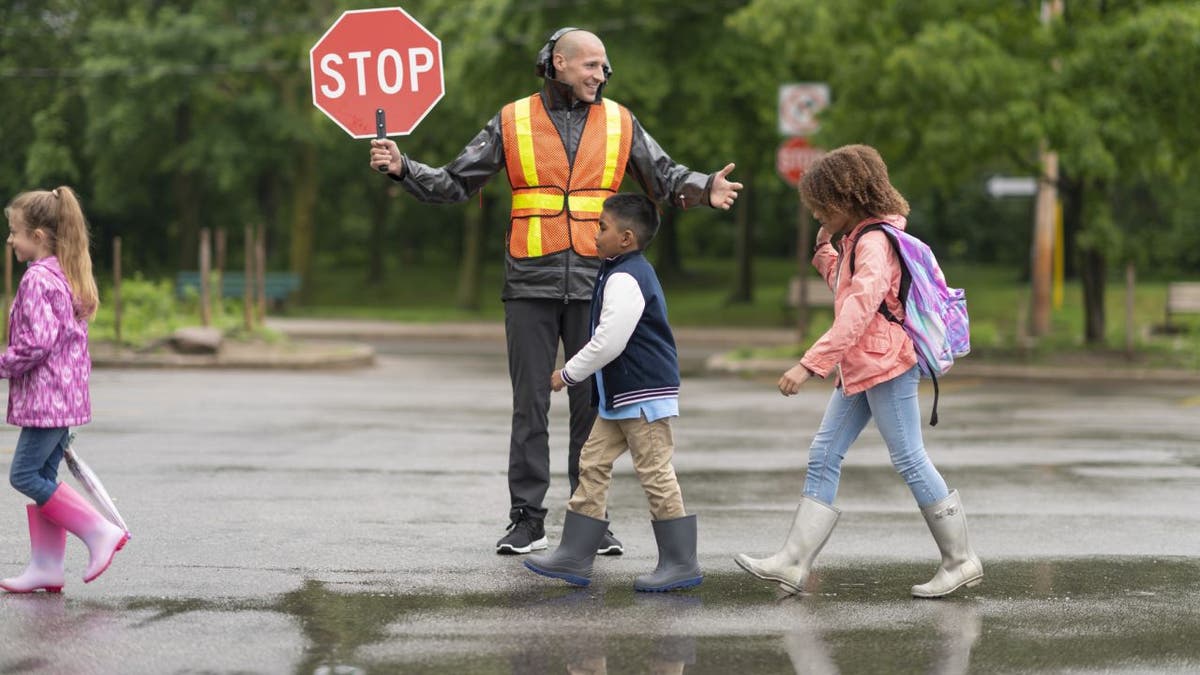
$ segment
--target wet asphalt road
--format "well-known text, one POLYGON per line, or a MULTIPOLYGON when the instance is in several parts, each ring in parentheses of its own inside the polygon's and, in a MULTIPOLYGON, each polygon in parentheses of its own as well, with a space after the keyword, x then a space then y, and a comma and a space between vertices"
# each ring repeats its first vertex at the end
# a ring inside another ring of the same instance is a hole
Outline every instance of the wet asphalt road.
MULTIPOLYGON (((63 595, 0 596, 0 672, 43 673, 820 673, 1197 672, 1200 661, 1200 390, 1183 385, 994 382, 952 377, 943 382, 939 426, 926 432, 927 447, 950 485, 961 490, 985 583, 948 601, 912 601, 908 587, 927 580, 937 566, 937 550, 874 428, 868 427, 848 458, 837 504, 844 513, 804 597, 788 598, 736 568, 735 552, 770 553, 783 541, 802 484, 805 450, 830 392, 821 382, 788 400, 773 392, 773 379, 686 377, 676 429, 676 462, 688 511, 699 514, 705 584, 691 592, 649 597, 631 591, 632 578, 654 566, 655 549, 645 503, 627 457, 619 464, 609 504, 614 531, 626 544, 626 556, 598 560, 596 582, 581 591, 529 573, 516 558, 493 554, 509 508, 505 477, 510 394, 502 343, 425 341, 382 343, 377 367, 343 372, 96 371, 92 387, 96 421, 80 430, 77 448, 102 476, 135 534, 106 575, 88 586, 77 580, 87 555, 76 539, 68 543, 68 584, 63 595)), ((9 488, 0 493, 0 574, 17 574, 28 558, 22 497, 9 488)), ((555 481, 547 500, 551 543, 558 539, 565 499, 565 395, 558 394, 552 411, 555 481)), ((6 469, 17 431, 9 427, 0 438, 0 468, 6 469)), ((702 358, 705 348, 680 345, 687 370, 702 358)))

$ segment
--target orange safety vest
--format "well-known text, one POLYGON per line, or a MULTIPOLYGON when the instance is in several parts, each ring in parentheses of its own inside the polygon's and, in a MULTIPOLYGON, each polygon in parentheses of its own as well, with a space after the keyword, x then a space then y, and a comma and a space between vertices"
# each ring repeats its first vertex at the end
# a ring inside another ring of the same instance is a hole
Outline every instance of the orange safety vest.
POLYGON ((533 258, 563 251, 570 247, 583 256, 596 257, 595 238, 603 200, 618 190, 626 169, 632 138, 632 115, 625 107, 607 99, 590 106, 573 167, 569 162, 559 133, 545 109, 539 93, 506 105, 500 113, 507 173, 512 190, 512 199, 508 245, 509 254, 515 258, 533 258))

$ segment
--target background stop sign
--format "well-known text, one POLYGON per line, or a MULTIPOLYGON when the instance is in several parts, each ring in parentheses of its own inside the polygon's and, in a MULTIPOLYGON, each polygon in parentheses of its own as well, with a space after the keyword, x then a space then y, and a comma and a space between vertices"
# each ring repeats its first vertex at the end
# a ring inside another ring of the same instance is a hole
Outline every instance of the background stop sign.
POLYGON ((806 138, 802 137, 793 137, 781 144, 777 151, 776 164, 777 172, 791 187, 797 187, 805 171, 824 155, 824 150, 810 146, 806 138))
POLYGON ((310 49, 310 64, 314 105, 355 138, 375 137, 375 112, 378 107, 385 110, 388 136, 409 134, 444 95, 441 47, 440 41, 400 7, 346 11, 310 49))

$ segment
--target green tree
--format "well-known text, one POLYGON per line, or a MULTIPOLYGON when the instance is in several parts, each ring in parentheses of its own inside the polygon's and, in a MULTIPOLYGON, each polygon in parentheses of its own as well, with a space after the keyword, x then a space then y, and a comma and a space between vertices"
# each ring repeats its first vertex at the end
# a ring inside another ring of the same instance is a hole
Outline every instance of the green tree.
POLYGON ((1086 299, 1085 338, 1089 344, 1100 343, 1104 334, 1103 297, 1106 259, 1125 251, 1117 232, 1133 230, 1131 223, 1117 223, 1111 214, 1124 185, 1177 180, 1195 161, 1197 125, 1188 121, 1197 95, 1192 82, 1200 52, 1200 6, 1184 2, 1069 2, 1065 21, 1048 29, 1038 20, 1039 3, 984 4, 962 0, 932 2, 847 0, 836 7, 818 0, 756 0, 733 20, 743 35, 773 49, 796 70, 818 74, 831 83, 835 102, 824 115, 820 140, 830 146, 862 141, 879 147, 911 192, 941 191, 952 194, 962 187, 962 177, 1009 170, 1038 173, 1036 150, 1042 138, 1061 155, 1060 189, 1064 199, 1066 224, 1078 252, 1086 299))

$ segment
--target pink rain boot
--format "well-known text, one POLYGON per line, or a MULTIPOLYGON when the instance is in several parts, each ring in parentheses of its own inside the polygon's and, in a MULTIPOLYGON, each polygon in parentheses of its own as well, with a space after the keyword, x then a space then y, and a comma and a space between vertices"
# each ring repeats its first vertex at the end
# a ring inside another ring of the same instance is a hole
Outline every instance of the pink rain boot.
POLYGON ((107 569, 117 551, 121 550, 129 538, 129 534, 107 520, 86 500, 65 483, 60 483, 50 499, 40 510, 44 518, 63 527, 83 540, 89 550, 89 563, 83 578, 85 583, 92 581, 107 569))
POLYGON ((30 593, 40 589, 52 593, 60 593, 64 583, 64 564, 66 532, 63 528, 43 518, 36 504, 26 506, 31 545, 31 561, 23 573, 17 577, 0 580, 0 588, 12 593, 30 593))

